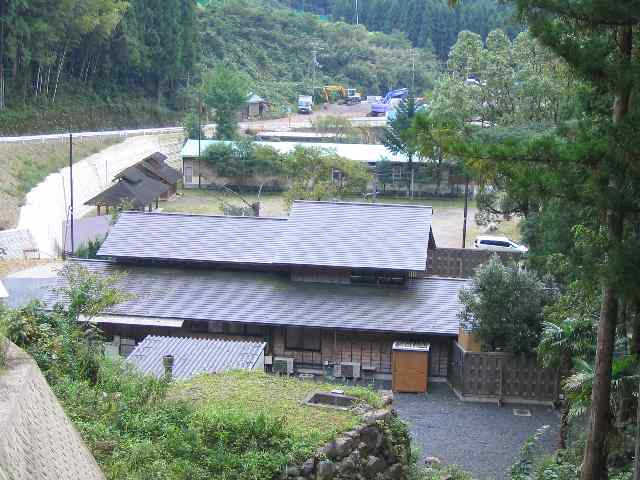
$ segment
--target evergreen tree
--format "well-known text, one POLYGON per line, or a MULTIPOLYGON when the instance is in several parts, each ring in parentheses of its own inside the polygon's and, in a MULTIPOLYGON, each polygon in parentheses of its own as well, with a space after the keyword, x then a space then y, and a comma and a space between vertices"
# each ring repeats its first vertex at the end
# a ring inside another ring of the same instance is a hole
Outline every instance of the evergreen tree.
POLYGON ((410 171, 408 195, 412 197, 414 188, 414 160, 418 152, 418 148, 412 122, 417 112, 415 98, 411 95, 400 102, 395 111, 395 118, 389 121, 387 126, 384 131, 382 142, 391 152, 398 154, 403 154, 407 159, 410 171))

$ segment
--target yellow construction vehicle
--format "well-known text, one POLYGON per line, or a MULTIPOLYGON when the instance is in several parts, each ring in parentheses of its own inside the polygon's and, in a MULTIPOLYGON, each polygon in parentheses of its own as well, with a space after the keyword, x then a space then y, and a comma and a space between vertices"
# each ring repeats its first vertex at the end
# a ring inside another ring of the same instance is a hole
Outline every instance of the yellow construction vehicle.
POLYGON ((332 103, 336 101, 341 104, 349 105, 353 105, 361 102, 361 94, 354 88, 346 88, 341 85, 326 85, 321 89, 320 96, 328 103, 332 103))

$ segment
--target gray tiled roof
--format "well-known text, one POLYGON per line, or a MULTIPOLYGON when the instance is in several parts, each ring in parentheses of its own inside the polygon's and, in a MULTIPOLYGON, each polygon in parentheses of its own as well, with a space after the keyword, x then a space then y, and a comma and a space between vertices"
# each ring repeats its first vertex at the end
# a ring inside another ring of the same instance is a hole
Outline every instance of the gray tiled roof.
POLYGON ((138 344, 128 357, 127 360, 137 366, 142 372, 159 377, 165 373, 161 357, 168 355, 174 355, 174 362, 172 376, 177 379, 187 379, 202 373, 216 373, 228 370, 244 369, 249 370, 254 368, 262 355, 266 346, 265 342, 170 337, 156 336, 147 336, 142 342, 138 344))
POLYGON ((119 217, 118 221, 99 250, 98 255, 108 257, 199 261, 204 262, 271 263, 274 257, 276 244, 281 235, 281 230, 287 219, 263 217, 241 217, 156 213, 124 212, 119 217))
POLYGON ((187 214, 123 213, 97 254, 106 257, 177 260, 207 262, 268 264, 277 265, 297 265, 425 271, 429 239, 431 234, 432 208, 423 206, 335 202, 317 202, 295 201, 289 218, 208 216, 187 214))
POLYGON ((335 267, 378 268, 422 271, 426 270, 428 243, 431 230, 432 208, 424 206, 374 203, 321 202, 295 201, 292 207, 288 227, 280 244, 277 258, 279 263, 335 267))
MULTIPOLYGON (((455 279, 432 278, 411 280, 403 287, 346 285, 292 282, 287 275, 270 273, 214 271, 195 269, 131 266, 125 266, 105 261, 73 260, 78 264, 98 273, 105 274, 121 271, 129 272, 120 282, 119 289, 134 295, 132 299, 114 307, 105 313, 121 315, 191 320, 318 327, 380 332, 415 333, 457 335, 459 327, 458 313, 461 308, 458 299, 458 292, 467 282, 455 279)), ((55 294, 49 294, 44 301, 51 307, 57 300, 55 294)))

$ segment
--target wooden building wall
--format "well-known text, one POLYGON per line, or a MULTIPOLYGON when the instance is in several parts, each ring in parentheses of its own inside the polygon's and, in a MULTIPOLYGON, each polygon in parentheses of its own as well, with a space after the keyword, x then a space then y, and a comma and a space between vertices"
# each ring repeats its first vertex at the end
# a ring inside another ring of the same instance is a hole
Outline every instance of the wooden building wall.
POLYGON ((438 337, 348 332, 322 329, 321 338, 321 349, 317 351, 308 351, 287 349, 285 342, 285 327, 273 327, 270 345, 272 349, 270 353, 276 356, 295 357, 297 365, 301 368, 321 369, 324 363, 358 362, 364 367, 375 368, 377 373, 390 374, 392 370, 392 346, 394 341, 405 340, 417 340, 430 342, 431 346, 429 362, 429 376, 434 377, 446 377, 451 339, 446 337, 438 337))
POLYGON ((202 331, 202 322, 199 322, 200 328, 193 328, 190 321, 185 321, 182 328, 137 326, 131 325, 103 324, 99 325, 107 338, 117 335, 121 337, 135 339, 137 343, 149 335, 176 336, 185 337, 243 339, 260 339, 267 342, 267 354, 295 358, 297 368, 322 370, 324 362, 336 363, 347 362, 359 362, 364 367, 375 368, 376 373, 390 374, 392 370, 392 346, 394 341, 410 340, 430 342, 431 346, 429 357, 429 377, 447 377, 449 357, 452 341, 450 337, 433 337, 422 335, 405 335, 366 333, 343 331, 338 331, 331 329, 310 329, 312 334, 320 334, 320 350, 300 350, 288 349, 286 343, 286 327, 261 327, 262 335, 235 335, 219 333, 207 333, 202 331))

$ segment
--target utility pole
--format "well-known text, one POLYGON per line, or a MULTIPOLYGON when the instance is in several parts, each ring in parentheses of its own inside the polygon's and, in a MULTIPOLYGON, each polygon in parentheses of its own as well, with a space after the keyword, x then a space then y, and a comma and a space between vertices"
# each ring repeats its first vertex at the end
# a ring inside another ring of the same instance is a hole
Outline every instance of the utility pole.
POLYGON ((315 81, 316 73, 317 59, 317 55, 318 51, 313 49, 312 53, 313 57, 312 62, 312 96, 314 95, 315 91, 315 81))
POLYGON ((359 17, 358 0, 355 0, 355 15, 356 25, 359 25, 359 17))
POLYGON ((75 250, 74 245, 74 200, 73 177, 73 140, 72 133, 69 133, 69 160, 70 182, 70 238, 71 252, 72 256, 75 250))
POLYGON ((201 123, 202 101, 201 92, 198 98, 198 188, 201 189, 201 144, 202 128, 201 123))
POLYGON ((465 176, 465 190, 464 213, 463 225, 462 240, 462 249, 466 248, 466 235, 467 225, 468 203, 468 197, 469 177, 467 173, 465 176))
POLYGON ((411 94, 414 98, 415 96, 415 51, 412 47, 410 52, 411 56, 412 70, 411 89, 411 94))

